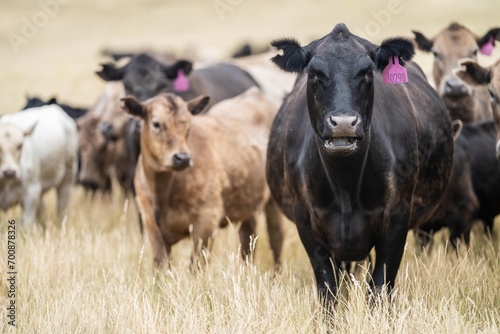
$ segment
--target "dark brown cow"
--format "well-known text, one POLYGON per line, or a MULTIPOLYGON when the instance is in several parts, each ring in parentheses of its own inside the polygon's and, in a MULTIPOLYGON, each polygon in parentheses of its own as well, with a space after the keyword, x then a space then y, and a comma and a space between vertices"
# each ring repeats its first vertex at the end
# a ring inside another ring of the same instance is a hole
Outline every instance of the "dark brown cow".
POLYGON ((451 71, 458 66, 458 61, 463 58, 477 59, 478 50, 491 40, 489 38, 500 39, 500 28, 494 28, 490 30, 483 36, 479 37, 462 25, 456 23, 452 23, 433 38, 431 39, 426 38, 421 32, 414 31, 416 41, 420 50, 428 52, 432 52, 434 56, 433 75, 436 88, 446 104, 452 119, 460 119, 465 122, 471 122, 491 117, 492 112, 489 102, 488 91, 483 87, 472 87, 463 83, 451 71))
POLYGON ((227 225, 228 219, 233 222, 241 221, 240 238, 243 255, 248 255, 250 238, 255 232, 257 210, 265 206, 268 226, 276 263, 279 264, 282 241, 279 211, 269 196, 265 175, 265 159, 269 130, 278 107, 255 88, 239 96, 214 105, 207 115, 197 115, 209 104, 209 97, 203 96, 186 102, 178 96, 168 93, 163 93, 142 103, 133 97, 127 97, 123 99, 130 114, 141 117, 144 123, 141 133, 141 151, 134 181, 139 205, 146 233, 151 245, 155 262, 159 264, 170 255, 171 246, 189 235, 191 225, 194 244, 193 260, 197 259, 201 249, 207 248, 209 240, 217 228, 227 225))

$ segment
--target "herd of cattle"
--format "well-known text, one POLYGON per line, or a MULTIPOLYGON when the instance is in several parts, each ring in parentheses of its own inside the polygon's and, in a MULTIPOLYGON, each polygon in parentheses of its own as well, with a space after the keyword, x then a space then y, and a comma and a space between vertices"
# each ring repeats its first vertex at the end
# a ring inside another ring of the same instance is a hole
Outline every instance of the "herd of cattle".
POLYGON ((486 233, 491 233, 495 216, 500 212, 500 61, 485 69, 477 63, 477 52, 488 54, 500 36, 500 28, 491 29, 482 37, 454 22, 431 39, 416 31, 414 40, 390 37, 379 46, 352 34, 344 24, 338 24, 329 34, 304 46, 292 39, 275 40, 272 44, 280 53, 248 55, 223 62, 192 62, 164 54, 146 53, 118 55, 95 73, 107 83, 101 96, 90 110, 73 108, 53 100, 29 99, 24 110, 0 117, 0 208, 6 210, 19 203, 23 208, 22 226, 30 226, 43 216, 43 193, 54 187, 57 192, 57 214, 64 216, 73 184, 84 187, 88 192, 110 194, 114 178, 126 194, 133 194, 141 214, 138 220, 157 264, 168 262, 171 246, 181 239, 191 236, 194 243, 193 260, 205 249, 217 228, 239 221, 242 256, 248 256, 256 225, 256 214, 264 210, 275 263, 279 266, 283 239, 283 215, 295 223, 314 270, 320 295, 330 299, 336 294, 338 273, 343 262, 362 261, 374 247, 376 256, 371 283, 376 290, 386 283, 392 289, 400 263, 409 229, 414 229, 422 246, 430 242, 435 231, 447 227, 454 247, 461 238, 468 244, 473 223, 483 221, 486 233), (418 65, 411 61, 417 45, 420 50, 434 53, 433 88, 418 65), (381 72, 396 58, 406 69, 407 84, 386 84, 381 72))

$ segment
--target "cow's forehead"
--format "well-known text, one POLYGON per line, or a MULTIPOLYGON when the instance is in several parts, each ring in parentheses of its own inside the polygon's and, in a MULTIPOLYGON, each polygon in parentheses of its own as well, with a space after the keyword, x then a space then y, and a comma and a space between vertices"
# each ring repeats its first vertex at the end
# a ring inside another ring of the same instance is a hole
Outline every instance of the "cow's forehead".
POLYGON ((456 52, 469 51, 468 49, 473 49, 477 48, 476 38, 472 32, 464 28, 460 29, 452 30, 448 29, 443 31, 435 37, 434 44, 434 48, 438 48, 442 50, 452 54, 456 52))
POLYGON ((162 94, 155 97, 147 102, 146 108, 148 108, 150 113, 152 117, 158 118, 164 120, 164 121, 177 119, 184 120, 190 115, 189 111, 188 111, 184 101, 180 97, 169 94, 162 94))
POLYGON ((5 147, 9 147, 13 145, 17 145, 22 142, 24 138, 24 134, 22 130, 18 127, 14 125, 10 124, 0 124, 0 146, 5 147))

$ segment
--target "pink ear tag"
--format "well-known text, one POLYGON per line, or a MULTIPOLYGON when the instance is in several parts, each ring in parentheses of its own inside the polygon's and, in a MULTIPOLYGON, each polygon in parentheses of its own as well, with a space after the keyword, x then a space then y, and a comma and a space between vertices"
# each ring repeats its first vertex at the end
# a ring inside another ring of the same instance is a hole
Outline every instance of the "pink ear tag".
POLYGON ((384 83, 389 84, 393 84, 408 83, 408 78, 407 71, 404 67, 399 64, 399 56, 392 56, 389 63, 383 71, 383 77, 384 83))
POLYGON ((174 80, 173 85, 173 90, 176 92, 184 92, 189 90, 190 86, 189 87, 189 82, 184 73, 182 69, 179 69, 178 72, 177 78, 174 80))
POLYGON ((484 55, 491 56, 492 53, 494 48, 493 42, 494 40, 493 36, 491 36, 487 43, 483 45, 480 49, 480 53, 484 55))

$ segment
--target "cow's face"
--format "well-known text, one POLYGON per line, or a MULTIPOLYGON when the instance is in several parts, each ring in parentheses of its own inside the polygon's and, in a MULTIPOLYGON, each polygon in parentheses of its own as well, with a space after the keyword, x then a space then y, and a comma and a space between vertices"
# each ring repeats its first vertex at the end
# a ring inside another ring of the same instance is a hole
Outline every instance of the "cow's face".
POLYGON ((107 81, 113 81, 122 80, 127 95, 132 95, 141 101, 151 98, 160 93, 167 92, 172 80, 176 79, 180 69, 186 76, 192 71, 192 63, 184 60, 180 60, 170 66, 166 66, 150 56, 146 54, 140 54, 133 57, 127 65, 119 67, 112 63, 103 64, 101 70, 96 73, 103 79, 107 81))
POLYGON ((484 44, 488 43, 491 37, 498 39, 500 36, 500 28, 492 29, 482 37, 477 36, 464 26, 456 23, 452 23, 432 39, 426 38, 422 33, 414 31, 416 41, 420 50, 434 53, 433 75, 436 87, 440 95, 448 102, 459 101, 464 98, 470 97, 473 93, 471 87, 465 84, 454 75, 453 71, 458 65, 459 60, 465 58, 476 60, 478 51, 484 44))
POLYGON ((109 173, 108 175, 106 160, 108 154, 106 141, 102 134, 96 129, 99 121, 97 118, 78 120, 79 140, 79 159, 78 182, 88 188, 93 190, 100 189, 105 189, 108 185, 109 173))
POLYGON ((491 66, 487 68, 482 67, 474 61, 466 59, 459 62, 461 66, 453 72, 462 80, 466 83, 472 86, 487 86, 489 91, 495 126, 497 134, 496 154, 498 159, 500 159, 500 60, 491 66))
POLYGON ((17 179, 21 178, 21 154, 25 137, 30 136, 36 127, 36 123, 32 125, 26 130, 24 131, 20 128, 12 124, 4 123, 0 125, 0 180, 17 179))
POLYGON ((413 44, 406 39, 398 38, 386 40, 379 48, 363 39, 351 34, 345 25, 339 23, 330 34, 303 47, 293 40, 286 39, 273 42, 272 45, 283 51, 283 55, 279 55, 273 58, 274 62, 285 71, 302 73, 307 76, 307 104, 312 126, 321 143, 322 149, 332 154, 350 154, 356 152, 364 138, 371 121, 374 96, 374 71, 380 71, 388 64, 390 55, 399 55, 402 62, 410 60, 414 52, 413 44))
POLYGON ((202 96, 186 102, 179 97, 173 94, 161 94, 142 103, 133 97, 126 97, 123 99, 125 107, 130 114, 143 118, 143 124, 141 132, 141 153, 143 156, 143 162, 158 172, 167 172, 173 170, 182 170, 188 167, 192 164, 191 154, 188 147, 188 138, 193 116, 204 110, 210 99, 206 96, 202 96))

